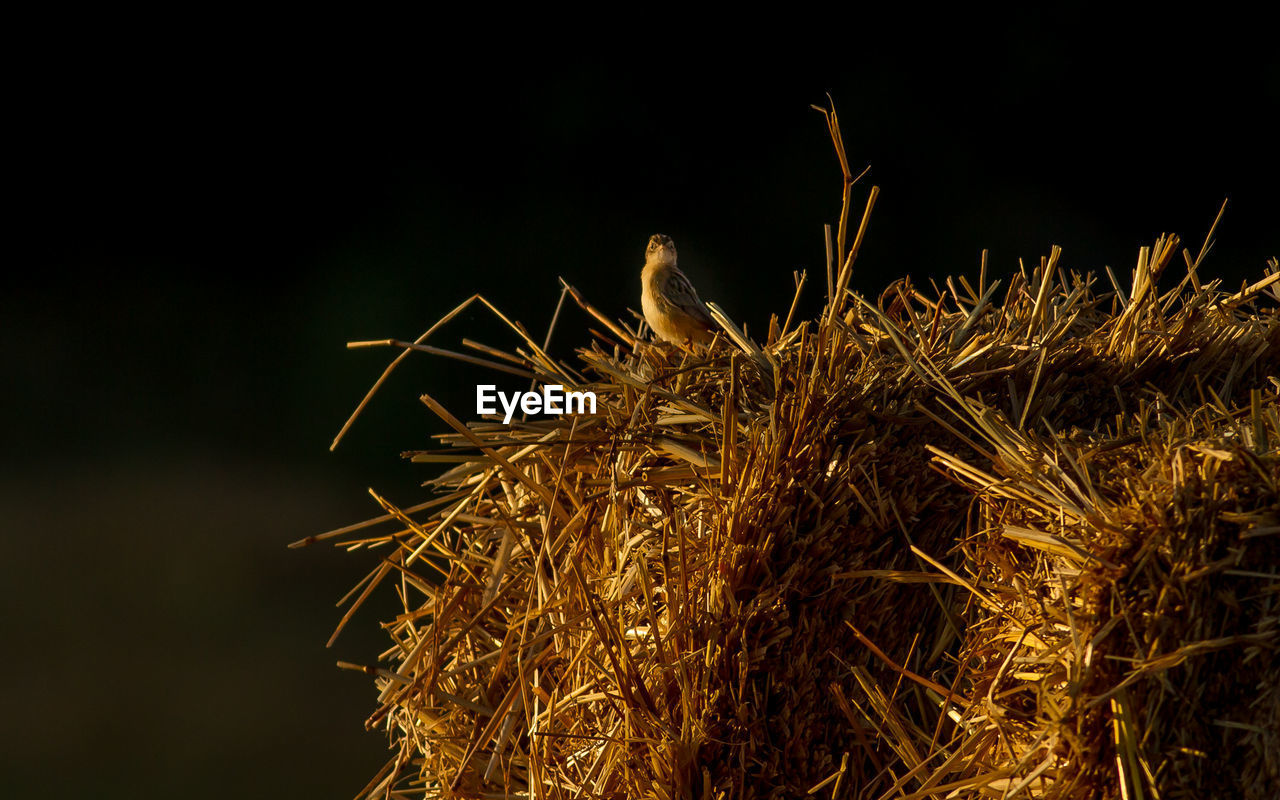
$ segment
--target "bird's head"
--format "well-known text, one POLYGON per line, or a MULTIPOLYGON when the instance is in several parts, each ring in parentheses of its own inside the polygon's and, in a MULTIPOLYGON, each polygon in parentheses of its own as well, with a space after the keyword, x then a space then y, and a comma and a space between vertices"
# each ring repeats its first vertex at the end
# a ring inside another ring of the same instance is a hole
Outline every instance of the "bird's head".
POLYGON ((671 237, 663 234, 654 234, 649 240, 646 251, 646 264, 670 265, 675 266, 677 259, 677 250, 671 237))

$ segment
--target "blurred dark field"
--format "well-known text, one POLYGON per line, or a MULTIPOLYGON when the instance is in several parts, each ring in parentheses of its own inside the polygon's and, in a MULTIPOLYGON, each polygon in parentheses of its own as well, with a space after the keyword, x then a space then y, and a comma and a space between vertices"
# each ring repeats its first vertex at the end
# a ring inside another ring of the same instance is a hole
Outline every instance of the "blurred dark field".
MULTIPOLYGON (((854 193, 859 211, 873 182, 883 189, 852 283, 871 295, 899 276, 975 275, 983 247, 997 278, 1062 244, 1064 266, 1129 274, 1140 246, 1171 230, 1196 251, 1225 196, 1231 201, 1202 276, 1256 280, 1280 247, 1277 152, 1280 70, 1260 34, 1242 22, 1209 46, 1177 44, 1178 30, 1085 36, 1082 25, 1030 18, 960 41, 916 37, 908 44, 796 40, 793 50, 704 51, 668 58, 625 47, 606 58, 498 47, 464 61, 424 46, 309 44, 284 57, 273 43, 82 51, 72 42, 10 85, 12 242, 1 304, 5 434, 0 464, 5 642, 0 773, 11 796, 351 797, 383 762, 384 737, 361 729, 375 697, 367 678, 334 669, 336 659, 371 663, 383 646, 376 608, 360 615, 331 651, 323 645, 341 613, 332 604, 374 564, 369 555, 284 549, 289 541, 378 514, 366 486, 409 506, 433 472, 398 458, 442 429, 416 399, 425 390, 469 418, 479 374, 427 356, 409 359, 334 454, 327 444, 393 352, 344 350, 347 340, 415 336, 476 290, 538 333, 546 329, 563 277, 612 315, 637 307, 644 240, 657 230, 674 236, 694 284, 756 332, 791 300, 792 269, 809 270, 808 312, 822 304, 823 226, 839 214, 840 175, 821 116, 808 106, 834 96, 854 168, 872 167, 854 193)), ((464 335, 507 348, 514 342, 488 315, 469 312, 433 342, 454 348, 464 335)), ((584 316, 567 308, 552 347, 563 356, 586 340, 584 316)))

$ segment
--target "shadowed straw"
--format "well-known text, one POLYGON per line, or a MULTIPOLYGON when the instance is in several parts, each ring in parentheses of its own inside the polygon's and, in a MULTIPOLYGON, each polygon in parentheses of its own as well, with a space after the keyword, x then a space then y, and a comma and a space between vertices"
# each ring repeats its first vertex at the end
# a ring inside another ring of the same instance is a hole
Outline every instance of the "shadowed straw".
MULTIPOLYGON (((384 516, 307 540, 375 551, 379 562, 355 591, 342 623, 375 591, 394 592, 402 612, 382 624, 392 641, 375 666, 341 665, 370 674, 380 694, 367 725, 387 731, 395 752, 362 797, 696 798, 1139 798, 1280 796, 1280 674, 1275 669, 1280 550, 1279 266, 1273 259, 1261 279, 1231 294, 1203 275, 1204 246, 1175 287, 1161 294, 1158 281, 1173 266, 1179 239, 1166 235, 1141 252, 1129 280, 1100 281, 1065 267, 1060 249, 1008 279, 988 282, 986 258, 975 288, 962 276, 927 295, 900 281, 872 304, 846 288, 876 192, 872 190, 854 243, 847 243, 853 186, 834 111, 825 111, 845 177, 844 204, 828 264, 828 305, 817 320, 772 327, 767 345, 754 344, 717 308, 722 335, 712 350, 692 355, 648 343, 566 286, 569 296, 605 329, 567 365, 482 300, 515 333, 519 350, 462 357, 598 396, 595 412, 512 422, 458 420, 427 394, 422 402, 453 429, 413 459, 451 466, 430 484, 441 495, 404 509, 379 496, 384 516)), ((404 354, 429 346, 383 340, 404 354)))

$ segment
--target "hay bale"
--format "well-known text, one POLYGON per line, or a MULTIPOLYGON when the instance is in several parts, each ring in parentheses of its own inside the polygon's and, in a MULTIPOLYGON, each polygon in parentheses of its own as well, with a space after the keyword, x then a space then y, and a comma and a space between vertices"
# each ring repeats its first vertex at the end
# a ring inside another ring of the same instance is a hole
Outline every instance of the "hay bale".
POLYGON ((513 354, 470 342, 470 360, 598 395, 595 414, 463 424, 428 395, 422 401, 454 428, 439 450, 412 454, 415 461, 450 463, 430 500, 404 510, 381 498, 386 516, 314 538, 381 553, 342 622, 375 590, 396 592, 403 612, 383 624, 393 643, 373 667, 379 705, 366 724, 388 731, 395 754, 362 794, 369 797, 1103 797, 1280 796, 1280 674, 1275 669, 1280 549, 1280 299, 1275 261, 1261 281, 1231 294, 1198 279, 1199 259, 1186 254, 1187 276, 1163 294, 1156 283, 1178 252, 1176 236, 1143 249, 1128 287, 1062 269, 1058 252, 1006 281, 951 281, 929 297, 902 281, 872 304, 844 288, 866 224, 846 246, 847 193, 826 309, 816 321, 774 323, 760 347, 730 324, 709 352, 692 354, 643 342, 638 330, 606 318, 565 287, 605 328, 571 365, 555 360, 516 323, 522 346, 513 354))

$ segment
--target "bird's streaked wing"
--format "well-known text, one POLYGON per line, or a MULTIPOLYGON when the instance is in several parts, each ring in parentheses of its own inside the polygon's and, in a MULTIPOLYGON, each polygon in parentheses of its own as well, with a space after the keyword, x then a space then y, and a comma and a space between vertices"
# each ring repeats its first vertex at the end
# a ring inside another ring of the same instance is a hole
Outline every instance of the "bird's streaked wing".
POLYGON ((696 291, 685 275, 677 269, 672 269, 668 275, 662 290, 665 297, 673 304, 697 320, 711 327, 713 323, 703 303, 698 296, 696 291))

